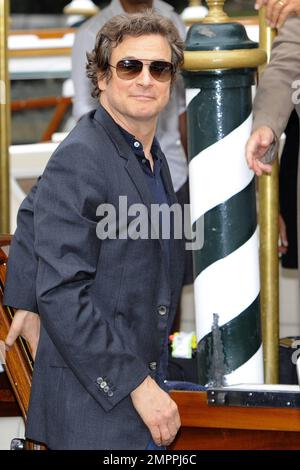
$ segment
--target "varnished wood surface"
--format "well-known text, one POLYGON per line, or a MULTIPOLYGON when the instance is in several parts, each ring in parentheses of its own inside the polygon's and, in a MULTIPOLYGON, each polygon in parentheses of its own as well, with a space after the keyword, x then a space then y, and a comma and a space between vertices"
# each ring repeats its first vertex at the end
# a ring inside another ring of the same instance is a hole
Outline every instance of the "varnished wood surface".
POLYGON ((300 450, 300 438, 299 433, 284 431, 257 431, 228 429, 194 428, 182 428, 177 437, 170 450, 300 450))
POLYGON ((300 449, 300 409, 292 408, 275 408, 212 406, 208 406, 206 392, 194 392, 174 391, 171 395, 178 405, 182 423, 182 427, 171 449, 199 450, 220 449, 238 449, 242 450, 251 449, 300 449))
MULTIPOLYGON (((28 410, 33 367, 33 361, 25 341, 19 338, 11 349, 7 352, 5 368, 6 374, 2 374, 0 381, 0 385, 1 390, 0 397, 0 416, 19 416, 21 413, 26 421, 28 410), (6 380, 6 385, 1 382, 6 380)), ((13 314, 13 310, 3 306, 3 293, 5 282, 7 256, 0 247, 0 340, 5 340, 10 326, 13 314)), ((46 450, 46 447, 42 444, 26 440, 26 450, 46 450)), ((11 236, 0 236, 0 246, 4 246, 10 243, 11 236)))
MULTIPOLYGON (((32 378, 32 359, 24 341, 19 338, 11 349, 7 352, 5 368, 6 373, 23 416, 26 419, 29 402, 31 382, 32 378)), ((3 306, 3 291, 5 282, 6 266, 5 260, 6 255, 0 247, 0 330, 0 340, 4 341, 8 333, 13 315, 13 310, 3 306)), ((5 245, 3 235, 0 239, 1 246, 5 245)))
POLYGON ((68 58, 71 54, 71 48, 67 47, 62 47, 64 48, 47 48, 25 49, 21 49, 9 50, 8 54, 10 59, 11 58, 37 57, 52 56, 68 56, 68 58))
POLYGON ((0 374, 0 417, 21 416, 21 412, 19 407, 14 396, 13 392, 5 372, 0 374))
POLYGON ((209 406, 207 403, 207 397, 206 392, 191 392, 177 391, 172 393, 172 397, 176 402, 180 409, 184 412, 182 418, 182 424, 188 426, 214 428, 217 419, 219 428, 269 430, 278 430, 295 431, 300 432, 300 409, 292 408, 271 408, 220 406, 209 406))
MULTIPOLYGON (((0 237, 0 247, 7 247, 10 245, 12 237, 8 234, 1 234, 0 237)), ((7 260, 7 256, 5 252, 1 249, 0 250, 0 263, 5 263, 7 260)))
POLYGON ((13 112, 27 110, 37 109, 41 109, 49 107, 54 107, 62 103, 67 103, 65 104, 70 105, 72 101, 70 97, 50 96, 45 96, 47 97, 31 98, 25 99, 15 100, 11 102, 11 109, 13 112))
POLYGON ((13 237, 9 234, 1 234, 0 237, 0 247, 1 247, 5 246, 10 245, 12 238, 13 237))
POLYGON ((32 98, 12 101, 11 106, 11 110, 14 112, 33 109, 43 109, 49 107, 54 107, 54 113, 44 132, 40 141, 45 142, 50 141, 53 133, 57 131, 59 126, 73 100, 69 97, 57 96, 50 96, 46 97, 32 98))

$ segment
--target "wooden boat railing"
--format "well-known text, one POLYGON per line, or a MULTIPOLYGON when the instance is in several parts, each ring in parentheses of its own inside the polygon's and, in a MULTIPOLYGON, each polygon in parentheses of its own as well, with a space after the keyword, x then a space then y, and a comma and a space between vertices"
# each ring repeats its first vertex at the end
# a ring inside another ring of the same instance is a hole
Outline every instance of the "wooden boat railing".
MULTIPOLYGON (((25 340, 19 337, 14 346, 6 354, 4 368, 15 396, 17 402, 24 418, 26 420, 29 402, 31 382, 32 381, 33 361, 29 347, 25 340)), ((7 254, 2 247, 8 247, 12 237, 8 235, 0 235, 0 340, 4 341, 8 333, 14 314, 14 309, 3 306, 3 295, 5 282, 7 258, 7 254)))
POLYGON ((49 97, 32 98, 17 100, 12 101, 11 106, 12 112, 16 112, 20 111, 36 109, 43 109, 51 107, 54 107, 54 111, 53 115, 44 132, 41 138, 41 142, 45 142, 50 141, 53 133, 57 132, 58 128, 64 117, 64 116, 72 102, 72 97, 56 96, 47 96, 49 97))

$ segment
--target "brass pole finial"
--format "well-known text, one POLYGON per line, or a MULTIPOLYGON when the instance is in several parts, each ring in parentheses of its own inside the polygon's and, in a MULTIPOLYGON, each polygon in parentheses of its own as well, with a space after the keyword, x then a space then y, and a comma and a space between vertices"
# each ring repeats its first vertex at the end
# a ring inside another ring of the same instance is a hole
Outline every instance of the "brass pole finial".
POLYGON ((209 9, 208 15, 201 21, 204 23, 217 23, 226 22, 230 21, 228 15, 224 12, 223 8, 224 6, 225 0, 207 0, 206 2, 209 9))

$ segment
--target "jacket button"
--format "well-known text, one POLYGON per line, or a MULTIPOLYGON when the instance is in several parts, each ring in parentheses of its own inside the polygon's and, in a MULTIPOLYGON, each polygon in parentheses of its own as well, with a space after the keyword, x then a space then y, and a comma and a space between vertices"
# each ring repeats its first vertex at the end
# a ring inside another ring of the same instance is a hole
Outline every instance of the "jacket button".
POLYGON ((163 305, 160 305, 158 308, 158 313, 163 316, 164 315, 167 313, 167 307, 163 305))
POLYGON ((108 393, 108 397, 112 397, 114 394, 112 390, 109 390, 108 393))
POLYGON ((99 385, 103 382, 103 378, 102 377, 98 377, 96 380, 97 384, 99 384, 99 385))
POLYGON ((157 366, 157 363, 155 362, 150 362, 149 365, 149 369, 153 371, 156 370, 157 366))
POLYGON ((108 384, 104 381, 102 381, 100 385, 100 388, 104 389, 107 385, 108 384))

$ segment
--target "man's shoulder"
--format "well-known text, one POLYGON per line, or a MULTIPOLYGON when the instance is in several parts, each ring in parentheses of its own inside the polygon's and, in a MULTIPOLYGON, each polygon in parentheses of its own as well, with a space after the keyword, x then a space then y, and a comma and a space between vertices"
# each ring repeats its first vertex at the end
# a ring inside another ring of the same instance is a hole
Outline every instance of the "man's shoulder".
POLYGON ((107 151, 113 149, 113 143, 109 137, 109 133, 105 122, 101 122, 101 119, 95 119, 96 110, 93 110, 82 117, 64 140, 60 144, 50 159, 58 160, 62 159, 66 162, 70 159, 75 163, 81 165, 88 161, 99 161, 106 156, 107 151))
POLYGON ((79 120, 76 125, 73 129, 64 140, 61 145, 69 145, 74 143, 80 141, 88 147, 93 147, 94 144, 98 145, 99 141, 104 142, 107 135, 107 123, 101 118, 101 114, 96 109, 83 115, 79 120))

